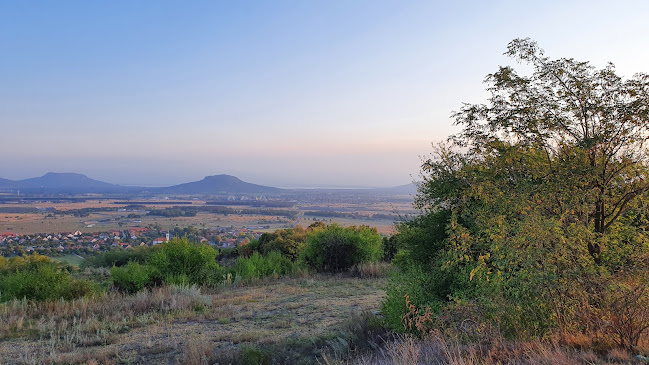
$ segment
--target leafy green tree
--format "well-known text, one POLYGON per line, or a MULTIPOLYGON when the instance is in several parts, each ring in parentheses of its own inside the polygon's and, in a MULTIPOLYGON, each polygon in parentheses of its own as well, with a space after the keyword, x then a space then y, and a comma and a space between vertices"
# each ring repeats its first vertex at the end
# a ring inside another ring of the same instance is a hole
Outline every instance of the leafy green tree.
POLYGON ((398 241, 396 236, 392 236, 388 237, 383 237, 383 242, 384 254, 383 259, 388 262, 392 260, 398 251, 398 241))
POLYGON ((413 303, 435 309, 460 309, 468 303, 476 304, 507 333, 518 336, 538 336, 557 326, 564 330, 592 330, 602 323, 598 316, 612 300, 603 296, 611 285, 641 285, 637 277, 644 273, 649 251, 643 207, 649 187, 646 144, 649 137, 649 77, 642 73, 626 81, 616 75, 612 64, 599 71, 587 63, 568 59, 550 60, 533 41, 519 39, 510 43, 506 54, 533 67, 531 75, 520 75, 512 67, 502 67, 486 79, 491 96, 485 104, 465 105, 454 115, 463 132, 450 138, 450 144, 440 145, 422 165, 422 178, 414 204, 423 211, 421 216, 400 225, 397 237, 401 249, 393 261, 401 270, 391 282, 384 308, 389 321, 398 328, 405 309, 403 296, 408 293, 413 303))
MULTIPOLYGON (((563 58, 556 60, 549 59, 534 41, 519 38, 510 43, 506 54, 533 67, 533 73, 528 76, 519 75, 512 67, 502 67, 495 73, 487 76, 488 90, 491 94, 487 104, 465 104, 455 115, 457 124, 464 127, 463 131, 452 138, 457 145, 470 148, 470 153, 478 157, 502 153, 502 148, 516 148, 514 158, 527 159, 528 164, 512 174, 513 183, 519 178, 526 178, 532 169, 538 179, 546 179, 534 186, 541 205, 554 215, 568 214, 577 223, 592 227, 592 231, 599 237, 627 210, 629 203, 649 189, 647 143, 649 136, 649 75, 639 74, 626 81, 616 74, 613 64, 599 70, 587 63, 563 58)), ((600 240, 593 240, 588 247, 589 252, 599 263, 601 248, 600 240)))

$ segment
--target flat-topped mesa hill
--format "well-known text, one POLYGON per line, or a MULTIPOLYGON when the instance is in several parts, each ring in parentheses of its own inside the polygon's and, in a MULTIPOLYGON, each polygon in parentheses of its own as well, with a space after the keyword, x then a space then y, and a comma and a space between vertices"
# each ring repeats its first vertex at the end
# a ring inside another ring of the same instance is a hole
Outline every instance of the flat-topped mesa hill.
POLYGON ((53 189, 62 188, 93 189, 114 189, 120 187, 119 185, 112 184, 89 178, 85 175, 76 173, 59 173, 49 172, 42 176, 18 181, 28 186, 40 187, 53 189))
POLYGON ((249 183, 245 182, 234 176, 223 174, 220 175, 208 176, 199 181, 181 184, 164 188, 160 188, 159 192, 178 194, 205 194, 228 193, 278 193, 283 191, 283 189, 249 183))
MULTIPOLYGON (((61 173, 49 172, 42 176, 20 180, 13 180, 0 178, 0 192, 28 194, 134 194, 142 193, 165 194, 184 194, 188 195, 197 194, 280 194, 290 192, 311 193, 319 193, 324 189, 297 189, 284 189, 245 182, 235 176, 224 174, 208 176, 199 181, 190 182, 166 187, 155 187, 127 186, 113 184, 90 178, 85 175, 77 173, 61 173)), ((333 191, 357 192, 358 194, 371 192, 385 194, 414 194, 417 188, 413 183, 399 186, 387 188, 355 189, 329 190, 333 191)))
POLYGON ((230 175, 220 175, 208 176, 201 180, 167 187, 151 188, 132 186, 123 186, 92 179, 82 174, 74 173, 59 173, 49 172, 43 176, 21 180, 12 180, 0 178, 0 191, 20 191, 24 193, 70 193, 74 194, 87 193, 135 193, 145 191, 169 194, 216 194, 220 193, 239 194, 266 194, 283 192, 283 189, 248 183, 230 175))
POLYGON ((4 190, 19 190, 25 193, 100 193, 123 192, 128 188, 117 185, 104 182, 90 178, 82 174, 74 173, 61 173, 49 172, 42 176, 20 180, 0 179, 0 187, 4 190))

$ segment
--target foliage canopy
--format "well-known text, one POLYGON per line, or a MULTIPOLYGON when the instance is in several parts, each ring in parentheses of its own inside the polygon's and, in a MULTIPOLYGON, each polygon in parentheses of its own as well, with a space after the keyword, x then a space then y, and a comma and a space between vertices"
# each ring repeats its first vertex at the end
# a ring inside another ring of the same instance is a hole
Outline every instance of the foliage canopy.
POLYGON ((302 259, 309 266, 319 271, 335 272, 347 270, 356 264, 367 262, 378 261, 383 257, 382 239, 376 229, 365 226, 340 227, 335 223, 325 227, 316 227, 308 232, 306 239, 306 246, 302 253, 302 259))
POLYGON ((649 76, 641 73, 626 81, 616 74, 613 64, 599 70, 588 63, 563 58, 552 61, 531 39, 518 39, 511 42, 506 53, 517 61, 529 64, 534 72, 523 76, 511 67, 503 67, 486 78, 490 97, 485 104, 465 104, 453 114, 462 131, 437 148, 432 156, 422 163, 422 178, 415 201, 423 215, 400 225, 397 238, 404 248, 394 260, 401 269, 400 277, 392 281, 385 310, 394 324, 399 324, 404 293, 421 306, 455 308, 471 301, 489 309, 502 329, 516 335, 541 335, 553 328, 620 332, 611 327, 614 320, 602 320, 614 293, 610 285, 643 286, 649 245, 646 235, 645 195, 649 187, 647 144, 649 137, 649 76))

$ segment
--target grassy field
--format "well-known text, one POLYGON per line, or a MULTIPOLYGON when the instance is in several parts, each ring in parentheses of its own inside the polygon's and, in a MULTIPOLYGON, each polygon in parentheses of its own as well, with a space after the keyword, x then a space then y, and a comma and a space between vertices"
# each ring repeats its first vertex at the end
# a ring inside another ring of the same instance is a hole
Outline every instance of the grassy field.
POLYGON ((215 291, 201 292, 195 288, 164 287, 130 296, 112 293, 99 298, 31 305, 17 302, 0 305, 0 364, 26 363, 182 363, 190 364, 211 363, 263 363, 273 357, 281 363, 312 363, 328 351, 341 351, 341 343, 346 343, 343 333, 350 318, 377 310, 384 297, 385 279, 319 275, 305 278, 290 278, 241 286, 227 286, 215 291))

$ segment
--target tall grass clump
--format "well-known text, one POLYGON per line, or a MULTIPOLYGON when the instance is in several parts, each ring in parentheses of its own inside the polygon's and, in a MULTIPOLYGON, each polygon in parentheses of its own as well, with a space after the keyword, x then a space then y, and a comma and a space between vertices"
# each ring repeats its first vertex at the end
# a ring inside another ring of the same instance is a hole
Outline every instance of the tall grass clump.
POLYGON ((354 265, 351 270, 351 274, 363 278, 383 278, 389 275, 392 270, 391 264, 386 262, 380 261, 382 262, 367 262, 354 265))

